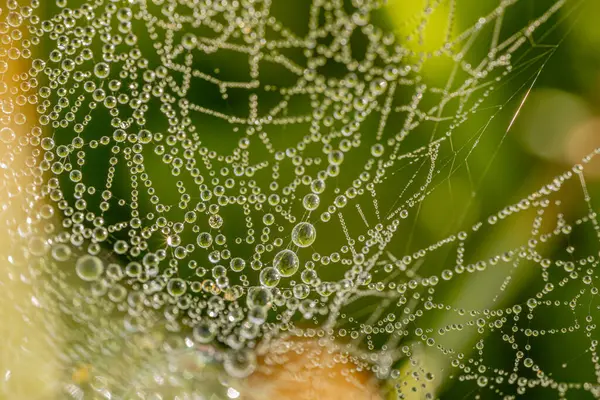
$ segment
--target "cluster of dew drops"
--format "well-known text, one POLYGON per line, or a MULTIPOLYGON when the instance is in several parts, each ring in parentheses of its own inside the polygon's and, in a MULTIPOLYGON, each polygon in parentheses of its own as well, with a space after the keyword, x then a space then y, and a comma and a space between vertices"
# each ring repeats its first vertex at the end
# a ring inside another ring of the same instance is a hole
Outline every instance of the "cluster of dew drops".
MULTIPOLYGON (((480 358, 442 347, 433 337, 455 330, 474 329, 481 334, 511 324, 517 330, 520 314, 532 318, 534 308, 550 300, 540 300, 554 289, 547 269, 556 265, 571 274, 560 285, 581 279, 591 287, 597 258, 586 258, 577 264, 544 258, 535 251, 537 244, 570 232, 570 225, 560 219, 554 232, 540 234, 542 216, 565 181, 584 176, 578 168, 486 221, 407 256, 395 258, 388 249, 398 227, 430 192, 436 173, 435 162, 447 139, 481 103, 494 86, 482 94, 472 88, 495 82, 510 72, 510 53, 526 42, 518 34, 506 40, 504 56, 494 51, 484 69, 462 62, 463 53, 448 43, 445 50, 470 77, 455 93, 428 87, 418 73, 424 62, 440 54, 415 54, 368 19, 384 2, 354 0, 351 13, 339 0, 306 2, 309 10, 308 34, 298 34, 270 14, 271 1, 231 0, 95 0, 77 2, 32 0, 28 3, 7 0, 0 13, 0 73, 2 165, 9 201, 1 207, 12 215, 3 221, 16 249, 26 242, 25 255, 8 255, 15 267, 27 262, 32 275, 61 289, 60 296, 41 283, 37 294, 84 324, 64 298, 85 299, 86 306, 121 320, 130 334, 148 331, 158 324, 173 332, 190 332, 195 344, 220 344, 236 353, 224 363, 232 375, 245 376, 258 367, 252 351, 264 340, 286 334, 317 337, 351 337, 350 343, 342 348, 356 362, 384 377, 401 378, 395 359, 412 358, 413 350, 402 338, 410 336, 450 358, 460 380, 473 380, 501 395, 503 381, 515 381, 521 394, 528 386, 547 385, 564 393, 571 388, 593 391, 592 385, 558 383, 547 376, 508 334, 504 340, 518 350, 517 363, 537 372, 537 378, 524 381, 510 371, 488 368, 480 358), (435 301, 435 286, 471 272, 522 259, 541 265, 546 285, 538 297, 506 309, 465 311, 435 301), (532 208, 538 210, 531 241, 515 250, 474 263, 464 263, 465 242, 482 227, 532 208), (435 95, 442 104, 454 97, 465 99, 444 137, 411 152, 401 147, 406 137, 421 124, 431 123, 442 108, 420 109, 421 100, 435 95), (423 184, 400 188, 401 193, 413 191, 387 215, 379 209, 377 191, 400 163, 414 165, 427 159, 431 164, 423 184), (219 69, 196 69, 195 63, 222 51, 232 52, 247 58, 245 81, 220 78, 219 69), (362 324, 341 310, 352 302, 368 295, 398 304, 398 313, 374 310, 369 323, 362 324), (456 266, 429 277, 420 276, 414 265, 444 246, 457 246, 456 266), (231 101, 242 92, 247 99, 247 112, 215 110, 193 93, 195 80, 217 88, 219 100, 231 101), (434 329, 413 328, 427 311, 436 309, 471 317, 468 322, 434 329), (234 142, 230 151, 217 151, 204 143, 207 127, 198 122, 213 119, 228 126, 219 141, 234 142), (292 84, 273 83, 260 71, 264 62, 274 63, 295 77, 292 84), (304 132, 280 148, 276 136, 296 125, 304 132), (347 187, 339 187, 348 158, 359 155, 347 187), (352 54, 351 37, 357 31, 367 44, 361 57, 352 54), (340 79, 321 73, 332 59, 347 71, 340 79), (376 113, 381 121, 372 133, 362 132, 361 123, 376 113), (405 104, 397 104, 393 92, 404 86, 414 93, 405 104), (393 115, 404 115, 404 128, 389 130, 385 121, 393 115), (276 94, 279 99, 272 108, 261 107, 264 93, 276 94), (300 98, 311 111, 299 112, 290 104, 300 98), (300 50, 304 65, 287 53, 290 48, 300 50), (385 277, 399 272, 402 277, 391 281, 385 277)), ((461 40, 496 20, 513 3, 505 1, 486 18, 482 18, 461 40)), ((414 368, 410 380, 432 380, 431 373, 414 368)), ((530 27, 529 34, 557 10, 553 7, 530 27)), ((103 342, 90 334, 89 350, 103 342)), ((590 319, 584 329, 591 335, 596 326, 590 319)), ((593 223, 595 216, 579 219, 578 224, 593 223)), ((483 339, 477 342, 476 351, 483 355, 483 339)), ((589 352, 596 354, 597 341, 593 341, 589 352)), ((526 336, 546 334, 529 329, 526 336)))

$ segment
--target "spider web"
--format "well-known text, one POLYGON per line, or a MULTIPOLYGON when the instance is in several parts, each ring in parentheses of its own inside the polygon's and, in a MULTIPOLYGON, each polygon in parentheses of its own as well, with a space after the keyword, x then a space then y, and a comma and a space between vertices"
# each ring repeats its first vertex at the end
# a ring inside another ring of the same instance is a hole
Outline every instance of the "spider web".
MULTIPOLYGON (((49 346, 42 355, 61 372, 88 364, 94 367, 94 384, 89 385, 87 367, 55 377, 35 377, 76 399, 90 392, 116 399, 170 392, 172 385, 190 396, 211 383, 188 381, 213 360, 237 378, 272 372, 263 365, 277 364, 281 353, 315 350, 289 344, 299 338, 317 338, 324 351, 340 352, 348 370, 371 370, 391 398, 435 397, 451 386, 476 398, 510 398, 548 393, 559 398, 585 395, 600 397, 595 318, 597 249, 578 248, 578 236, 600 233, 584 172, 595 153, 543 187, 471 226, 460 219, 454 232, 421 246, 416 229, 423 203, 464 170, 475 181, 468 162, 488 136, 499 137, 487 128, 518 95, 524 95, 495 148, 497 152, 556 46, 543 43, 565 1, 554 1, 534 19, 512 29, 523 1, 512 0, 490 5, 470 23, 456 21, 458 1, 429 1, 394 27, 387 16, 388 6, 383 1, 316 1, 295 5, 279 1, 204 1, 180 0, 92 1, 21 4, 8 0, 0 30, 9 46, 1 55, 4 193, 3 222, 11 244, 1 282, 7 289, 2 319, 23 318, 49 346), (546 365, 538 347, 556 346, 565 335, 578 335, 591 375, 571 378, 568 366, 546 365), (505 98, 502 89, 525 74, 522 90, 505 98), (552 313, 562 316, 554 326, 538 326, 538 317, 552 313), (518 298, 523 284, 540 289, 532 298, 518 298), (584 204, 583 215, 571 215, 574 201, 584 204), (191 349, 207 357, 189 361, 191 349), (485 249, 485 238, 499 238, 485 249)), ((26 389, 14 385, 17 364, 32 362, 17 345, 9 347, 0 365, 8 374, 2 390, 15 395, 26 389)), ((32 333, 6 330, 15 343, 33 342, 32 333)), ((266 398, 277 396, 278 387, 264 389, 266 398)))

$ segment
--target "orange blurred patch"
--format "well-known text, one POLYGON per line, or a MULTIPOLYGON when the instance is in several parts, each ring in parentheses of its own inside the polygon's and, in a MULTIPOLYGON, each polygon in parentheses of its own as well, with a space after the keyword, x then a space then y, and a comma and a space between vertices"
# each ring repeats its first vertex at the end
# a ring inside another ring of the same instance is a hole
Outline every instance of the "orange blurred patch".
POLYGON ((316 343, 303 340, 288 340, 276 343, 272 346, 268 355, 259 359, 259 366, 256 373, 249 378, 249 391, 251 400, 275 399, 306 400, 324 399, 333 400, 381 400, 377 380, 366 368, 366 364, 342 352, 333 344, 320 345, 316 343))

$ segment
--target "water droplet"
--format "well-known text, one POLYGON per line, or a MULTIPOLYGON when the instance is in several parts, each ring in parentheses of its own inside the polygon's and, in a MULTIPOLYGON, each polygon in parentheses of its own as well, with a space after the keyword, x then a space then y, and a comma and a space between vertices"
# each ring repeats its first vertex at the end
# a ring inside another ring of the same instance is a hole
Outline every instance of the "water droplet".
POLYGON ((0 129, 0 139, 3 143, 8 144, 12 143, 16 138, 16 134, 15 134, 14 130, 8 127, 3 127, 5 128, 0 129))
POLYGON ((108 77, 110 73, 110 67, 107 63, 101 62, 97 63, 94 67, 94 73, 96 77, 103 79, 108 77))
POLYGON ((305 222, 301 222, 294 227, 292 231, 292 240, 295 245, 303 248, 308 247, 312 245, 316 239, 316 230, 312 224, 305 222))
POLYGON ((278 271, 281 276, 285 277, 289 277, 293 275, 298 269, 300 264, 298 257, 295 252, 285 249, 276 254, 274 258, 273 263, 274 268, 278 271))
POLYGON ((261 271, 260 276, 260 280, 261 284, 267 287, 276 287, 280 280, 280 276, 279 271, 272 267, 266 267, 261 271))
POLYGON ((77 275, 84 281, 94 281, 98 279, 102 274, 104 270, 104 265, 101 259, 95 256, 86 254, 80 257, 77 261, 75 266, 77 275))
POLYGON ((187 284, 183 279, 179 278, 174 278, 170 280, 169 281, 167 285, 167 290, 169 294, 175 297, 177 297, 181 296, 186 292, 187 288, 187 284))

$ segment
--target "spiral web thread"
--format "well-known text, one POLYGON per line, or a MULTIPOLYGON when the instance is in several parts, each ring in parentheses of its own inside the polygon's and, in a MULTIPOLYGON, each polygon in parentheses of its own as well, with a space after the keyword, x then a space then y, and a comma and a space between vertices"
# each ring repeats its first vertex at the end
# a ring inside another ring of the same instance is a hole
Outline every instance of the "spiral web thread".
POLYGON ((423 201, 467 164, 484 135, 496 135, 468 124, 478 116, 489 123, 504 107, 488 104, 508 79, 538 60, 547 60, 556 46, 542 46, 545 28, 567 2, 558 0, 525 26, 510 33, 504 28, 519 0, 502 0, 461 32, 454 20, 459 1, 428 1, 418 13, 405 19, 399 35, 386 25, 384 1, 313 1, 297 8, 306 13, 293 20, 285 16, 286 2, 165 0, 91 1, 24 4, 9 0, 0 15, 2 119, 3 225, 11 249, 4 253, 2 320, 24 319, 27 329, 5 328, 10 346, 2 355, 3 393, 19 393, 17 364, 32 363, 33 334, 44 338, 36 354, 61 372, 56 376, 39 374, 31 378, 82 399, 86 390, 117 398, 152 391, 140 370, 160 375, 157 359, 200 345, 225 349, 216 356, 233 376, 244 377, 262 366, 256 362, 286 337, 318 337, 324 348, 334 347, 342 355, 336 362, 351 370, 367 369, 386 381, 391 397, 410 398, 416 393, 434 397, 442 382, 455 382, 481 398, 515 398, 541 389, 560 399, 585 394, 600 398, 600 368, 593 311, 597 309, 597 249, 577 249, 575 235, 599 233, 599 225, 583 172, 595 153, 545 186, 482 221, 416 250, 402 251, 423 201), (558 368, 532 356, 538 342, 579 334, 591 375, 574 379, 561 377, 569 362, 558 368), (472 276, 496 276, 497 285, 467 309, 447 299, 448 288, 472 276), (469 244, 530 223, 530 235, 483 253, 469 244), (539 294, 527 300, 509 296, 521 270, 527 270, 527 284, 540 286, 539 294), (440 13, 447 17, 438 45, 431 37, 431 20, 440 13), (536 316, 550 312, 563 316, 553 327, 536 326, 536 316), (511 365, 497 365, 490 347, 515 354, 511 365), (91 364, 97 375, 89 388, 86 367, 71 375, 74 367, 91 364), (574 215, 563 205, 579 201, 585 206, 583 215, 574 215), (445 77, 432 84, 430 68, 445 77), (430 266, 441 252, 444 268, 430 266))

